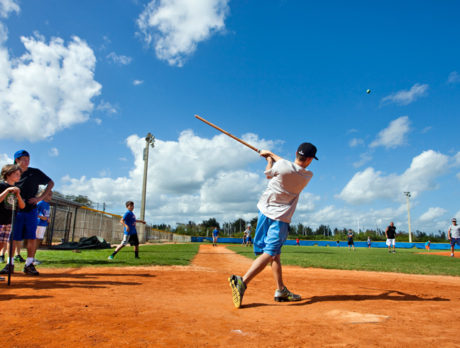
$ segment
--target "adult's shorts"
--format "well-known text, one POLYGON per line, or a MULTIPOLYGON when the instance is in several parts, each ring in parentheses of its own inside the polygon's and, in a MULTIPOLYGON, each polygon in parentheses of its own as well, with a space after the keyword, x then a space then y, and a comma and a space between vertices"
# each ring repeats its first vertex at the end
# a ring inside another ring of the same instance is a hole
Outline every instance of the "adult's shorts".
POLYGON ((28 240, 32 240, 36 239, 36 232, 38 224, 38 211, 36 208, 32 210, 27 212, 20 211, 17 213, 13 229, 13 240, 17 241, 28 240))
POLYGON ((389 248, 391 246, 395 246, 395 239, 388 239, 386 240, 386 244, 389 248))
POLYGON ((138 236, 137 234, 127 235, 125 233, 122 243, 125 247, 128 243, 132 246, 138 246, 139 244, 138 236))
POLYGON ((459 247, 460 245, 460 238, 451 238, 451 241, 450 242, 451 246, 455 246, 456 243, 459 247))
POLYGON ((255 254, 260 254, 265 253, 274 256, 281 254, 281 248, 283 244, 286 240, 288 236, 289 224, 281 221, 270 219, 260 212, 259 212, 257 225, 254 239, 253 243, 254 249, 255 254))

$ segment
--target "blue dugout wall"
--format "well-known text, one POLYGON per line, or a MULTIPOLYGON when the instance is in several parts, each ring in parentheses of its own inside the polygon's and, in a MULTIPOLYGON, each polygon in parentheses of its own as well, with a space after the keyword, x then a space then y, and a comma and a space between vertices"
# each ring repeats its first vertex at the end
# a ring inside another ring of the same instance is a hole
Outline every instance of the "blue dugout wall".
MULTIPOLYGON (((337 241, 305 240, 300 240, 300 246, 322 246, 337 247, 337 241)), ((396 242, 396 248, 409 249, 414 248, 421 249, 425 249, 425 243, 416 243, 400 242, 396 242)), ((243 241, 242 238, 233 238, 219 237, 218 242, 221 243, 242 244, 243 241)), ((431 250, 450 250, 450 243, 431 243, 430 246, 431 250)), ((201 243, 205 241, 212 242, 212 237, 192 237, 190 241, 201 243)), ((371 245, 372 248, 387 248, 386 242, 372 242, 371 245)), ((360 247, 367 248, 368 246, 366 241, 358 241, 354 243, 356 247, 360 247)), ((296 240, 287 240, 283 245, 296 245, 296 240)), ((339 241, 339 247, 349 247, 346 241, 339 241)))

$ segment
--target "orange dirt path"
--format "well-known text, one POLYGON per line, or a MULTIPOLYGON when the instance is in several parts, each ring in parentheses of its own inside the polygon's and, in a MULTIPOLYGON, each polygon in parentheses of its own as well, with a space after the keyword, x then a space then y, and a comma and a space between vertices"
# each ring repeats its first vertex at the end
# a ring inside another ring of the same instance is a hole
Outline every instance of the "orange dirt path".
POLYGON ((60 347, 64 346, 133 347, 197 347, 234 346, 257 347, 356 347, 368 346, 389 347, 459 347, 458 324, 460 320, 460 277, 409 275, 389 273, 311 269, 283 267, 285 282, 290 289, 304 297, 301 302, 280 304, 273 301, 274 283, 270 268, 265 270, 251 282, 245 295, 242 308, 234 309, 227 280, 230 273, 243 274, 252 261, 221 246, 202 245, 191 266, 110 268, 42 269, 39 278, 28 277, 17 272, 12 279, 12 287, 0 282, 0 315, 2 324, 1 347, 60 347))

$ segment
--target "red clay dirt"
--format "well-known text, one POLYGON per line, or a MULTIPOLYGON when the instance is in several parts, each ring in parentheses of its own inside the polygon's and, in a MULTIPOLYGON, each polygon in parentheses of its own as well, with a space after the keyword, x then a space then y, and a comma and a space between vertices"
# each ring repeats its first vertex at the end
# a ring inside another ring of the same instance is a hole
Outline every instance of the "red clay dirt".
POLYGON ((64 346, 133 347, 199 347, 234 346, 257 347, 358 347, 366 346, 387 347, 459 347, 458 324, 460 320, 460 277, 411 275, 388 273, 310 269, 283 267, 285 282, 291 290, 302 295, 305 300, 295 303, 277 303, 273 301, 274 283, 270 268, 265 269, 249 286, 240 309, 234 309, 227 279, 231 273, 244 274, 252 261, 221 246, 202 245, 191 266, 161 267, 42 269, 39 277, 34 278, 16 273, 9 288, 4 282, 0 283, 0 314, 2 326, 1 347, 60 347, 64 346))

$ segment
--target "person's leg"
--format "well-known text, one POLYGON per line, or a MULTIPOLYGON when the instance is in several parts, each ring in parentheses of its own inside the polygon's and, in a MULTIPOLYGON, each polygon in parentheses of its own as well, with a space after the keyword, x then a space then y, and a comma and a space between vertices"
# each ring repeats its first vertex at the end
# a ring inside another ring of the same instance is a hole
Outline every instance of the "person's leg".
POLYGON ((243 277, 243 280, 246 285, 258 274, 260 273, 273 258, 271 255, 264 253, 254 260, 249 269, 243 277))
POLYGON ((272 264, 272 270, 276 285, 277 285, 277 289, 282 290, 283 290, 285 286, 283 282, 282 275, 282 267, 280 257, 280 255, 276 255, 273 259, 272 264))
POLYGON ((4 259, 5 259, 5 255, 7 250, 7 244, 9 243, 4 243, 4 245, 1 250, 1 255, 3 258, 4 259))
POLYGON ((253 243, 254 253, 259 255, 253 262, 245 275, 245 278, 237 275, 232 275, 228 278, 229 284, 232 290, 232 296, 233 302, 236 308, 240 308, 245 291, 247 287, 245 282, 250 282, 272 259, 271 255, 264 253, 265 239, 271 220, 261 213, 259 211, 257 224, 253 243))
MULTIPOLYGON (((29 212, 24 213, 25 220, 24 229, 24 238, 27 242, 27 257, 25 265, 25 273, 26 271, 26 267, 32 265, 31 269, 35 270, 32 264, 34 260, 36 251, 36 234, 38 223, 37 218, 38 220, 38 211, 39 210, 35 209, 29 212)), ((30 274, 39 275, 34 272, 30 272, 30 274)))
POLYGON ((22 245, 22 241, 16 241, 15 246, 13 250, 14 250, 15 255, 20 255, 20 253, 22 245))
POLYGON ((125 244, 124 243, 120 243, 122 244, 118 245, 113 253, 113 257, 114 256, 124 247, 125 247, 125 244))

